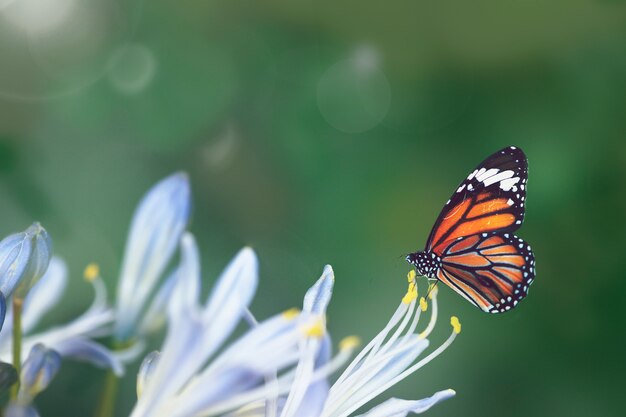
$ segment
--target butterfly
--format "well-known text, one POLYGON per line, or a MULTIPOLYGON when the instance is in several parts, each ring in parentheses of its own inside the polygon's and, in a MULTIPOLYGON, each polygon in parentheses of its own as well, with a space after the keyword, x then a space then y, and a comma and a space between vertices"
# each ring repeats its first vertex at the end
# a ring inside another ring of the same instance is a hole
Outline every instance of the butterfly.
POLYGON ((526 156, 520 148, 510 146, 493 154, 486 159, 462 182, 443 208, 432 229, 426 243, 424 251, 409 254, 405 259, 416 268, 417 274, 441 281, 476 306, 486 312, 499 313, 512 309, 528 294, 528 290, 535 277, 535 259, 530 246, 523 240, 512 233, 520 227, 524 219, 528 168, 526 156))

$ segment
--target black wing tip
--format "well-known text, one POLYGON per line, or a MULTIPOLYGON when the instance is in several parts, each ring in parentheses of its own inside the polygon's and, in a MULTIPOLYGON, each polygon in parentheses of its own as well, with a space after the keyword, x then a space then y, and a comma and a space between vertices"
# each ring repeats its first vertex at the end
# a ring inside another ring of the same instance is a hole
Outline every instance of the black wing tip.
POLYGON ((500 149, 496 154, 521 155, 524 159, 526 159, 526 156, 524 152, 520 147, 513 145, 500 149))

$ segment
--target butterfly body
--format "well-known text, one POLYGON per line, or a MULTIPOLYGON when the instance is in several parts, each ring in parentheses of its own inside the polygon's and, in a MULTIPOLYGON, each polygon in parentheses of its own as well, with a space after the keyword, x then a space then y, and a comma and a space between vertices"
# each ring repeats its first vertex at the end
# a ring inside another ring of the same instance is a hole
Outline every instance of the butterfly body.
POLYGON ((433 252, 425 251, 420 251, 413 253, 409 254, 406 259, 411 264, 415 266, 416 270, 419 275, 424 276, 428 278, 435 278, 438 270, 441 268, 441 258, 433 252))
POLYGON ((530 246, 520 238, 512 234, 522 224, 525 212, 527 173, 527 162, 524 153, 517 147, 508 147, 488 157, 462 182, 444 207, 431 231, 424 250, 409 254, 405 259, 415 267, 418 274, 441 281, 472 303, 486 312, 495 313, 505 312, 515 307, 528 294, 528 288, 535 276, 535 260, 530 246))

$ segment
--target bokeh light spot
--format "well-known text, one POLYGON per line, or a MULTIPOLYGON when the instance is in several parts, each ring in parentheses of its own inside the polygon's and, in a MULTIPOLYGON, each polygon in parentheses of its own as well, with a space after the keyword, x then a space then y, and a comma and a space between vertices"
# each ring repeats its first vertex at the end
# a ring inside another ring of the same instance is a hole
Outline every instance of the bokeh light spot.
POLYGON ((120 92, 126 94, 135 94, 144 90, 153 80, 155 76, 157 67, 157 61, 152 51, 143 45, 139 44, 125 44, 117 49, 113 52, 109 62, 109 79, 112 85, 120 92))
POLYGON ((40 33, 53 30, 62 25, 74 11, 76 4, 76 0, 0 0, 0 9, 5 17, 15 25, 31 33, 40 33))
POLYGON ((338 130, 349 133, 358 133, 367 131, 378 125, 385 117, 389 109, 391 98, 390 86, 386 76, 380 68, 378 55, 375 49, 367 47, 361 47, 349 59, 336 63, 325 72, 318 83, 317 95, 319 110, 327 122, 338 130))

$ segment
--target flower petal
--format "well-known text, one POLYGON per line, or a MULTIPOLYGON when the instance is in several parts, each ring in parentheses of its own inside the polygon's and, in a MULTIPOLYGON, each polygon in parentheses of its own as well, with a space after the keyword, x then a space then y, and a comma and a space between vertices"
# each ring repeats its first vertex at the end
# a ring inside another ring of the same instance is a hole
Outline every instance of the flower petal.
MULTIPOLYGON (((205 308, 204 317, 210 319, 223 309, 225 305, 234 303, 240 306, 247 307, 255 293, 258 282, 258 261, 253 249, 246 247, 241 250, 229 264, 218 279, 207 301, 205 308)), ((237 310, 238 317, 242 312, 237 310)))
MULTIPOLYGON (((161 403, 178 391, 204 365, 207 360, 233 331, 251 301, 255 291, 258 279, 257 272, 258 264, 254 252, 249 248, 244 248, 229 264, 218 280, 203 311, 186 306, 180 300, 190 300, 194 297, 195 285, 190 282, 177 288, 178 295, 172 299, 172 304, 169 309, 172 319, 163 346, 159 363, 154 371, 154 375, 132 414, 133 417, 153 415, 155 410, 160 409, 161 403)), ((193 259, 195 248, 194 239, 186 238, 185 253, 193 259)), ((183 278, 182 282, 195 275, 192 273, 183 278)), ((188 263, 197 265, 198 261, 188 263)))
POLYGON ((188 176, 183 173, 177 173, 159 182, 145 195, 135 212, 128 237, 118 290, 118 303, 117 307, 118 317, 115 334, 119 340, 125 340, 132 336, 140 313, 144 305, 173 254, 187 224, 190 212, 190 190, 188 176))
POLYGON ((31 288, 43 276, 47 269, 52 255, 52 242, 46 230, 38 223, 34 223, 25 232, 27 236, 32 242, 32 251, 21 281, 16 288, 14 296, 19 298, 24 299, 31 288))
POLYGON ((177 321, 182 319, 195 311, 198 307, 198 302, 200 290, 200 263, 198 249, 194 238, 191 233, 185 233, 181 239, 181 261, 176 273, 176 282, 170 297, 168 308, 173 325, 176 325, 177 321))
POLYGON ((167 318, 167 307, 171 296, 177 281, 178 271, 174 271, 170 275, 163 283, 156 294, 153 298, 151 303, 145 313, 139 327, 139 334, 145 335, 153 333, 159 330, 165 325, 167 318))
POLYGON ((33 287, 29 292, 24 303, 22 319, 23 328, 23 332, 27 333, 34 328, 41 318, 53 307, 57 304, 65 289, 67 284, 67 267, 64 261, 57 257, 53 257, 46 272, 39 281, 33 287))
POLYGON ((366 413, 359 416, 360 417, 405 417, 410 413, 419 414, 424 412, 438 403, 454 396, 456 391, 449 389, 435 393, 433 396, 418 400, 413 400, 415 401, 392 398, 375 407, 366 413))
POLYGON ((124 374, 124 368, 119 358, 101 344, 85 338, 75 338, 62 341, 55 345, 55 350, 62 356, 90 363, 98 367, 103 368, 111 369, 118 377, 124 374))
MULTIPOLYGON (((284 407, 281 413, 281 417, 288 417, 297 416, 300 409, 308 406, 303 402, 309 389, 310 391, 316 365, 316 360, 321 353, 324 356, 329 356, 324 351, 324 341, 326 338, 324 324, 325 311, 331 299, 334 282, 334 274, 331 266, 327 265, 318 281, 309 289, 305 295, 303 303, 303 313, 315 316, 319 316, 318 323, 314 325, 316 330, 304 341, 299 362, 296 368, 294 380, 284 407), (318 335, 317 327, 320 327, 322 334, 318 335)), ((324 402, 318 405, 323 406, 324 402)), ((329 342, 326 342, 327 347, 329 342)))
POLYGON ((312 313, 313 314, 324 314, 325 312, 331 297, 334 283, 334 273, 331 266, 327 265, 324 269, 322 276, 318 280, 307 292, 305 295, 303 305, 303 311, 312 313))
POLYGON ((0 243, 0 291, 6 297, 10 297, 19 283, 23 276, 32 252, 32 240, 28 238, 25 232, 14 234, 5 237, 0 243))

